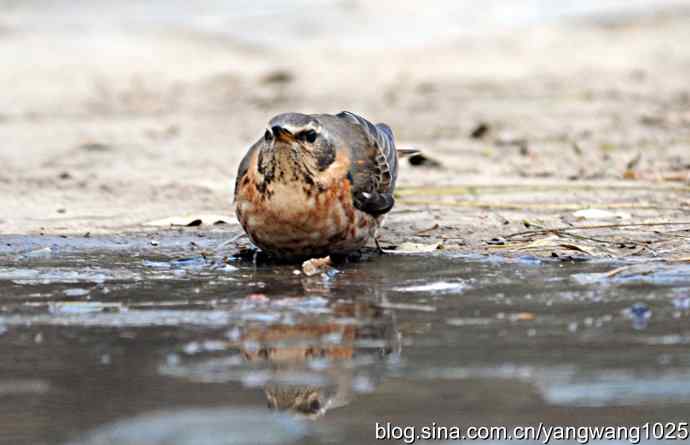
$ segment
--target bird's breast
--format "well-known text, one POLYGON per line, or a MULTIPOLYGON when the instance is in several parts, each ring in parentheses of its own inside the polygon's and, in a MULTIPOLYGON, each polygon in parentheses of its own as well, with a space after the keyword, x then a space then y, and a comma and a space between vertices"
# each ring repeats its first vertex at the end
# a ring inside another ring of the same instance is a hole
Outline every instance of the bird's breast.
POLYGON ((374 234, 378 222, 375 218, 356 209, 352 200, 351 183, 346 177, 338 179, 330 178, 325 184, 314 181, 292 181, 288 182, 274 181, 267 185, 258 183, 256 175, 250 172, 240 183, 236 197, 236 209, 239 221, 255 244, 265 250, 283 252, 294 254, 308 254, 325 250, 347 250, 360 247, 374 234))

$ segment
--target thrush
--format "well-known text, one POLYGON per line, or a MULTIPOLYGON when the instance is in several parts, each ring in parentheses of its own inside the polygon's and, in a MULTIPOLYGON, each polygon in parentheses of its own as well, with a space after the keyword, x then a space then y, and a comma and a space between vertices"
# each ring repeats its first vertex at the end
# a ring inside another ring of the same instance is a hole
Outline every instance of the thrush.
POLYGON ((394 192, 398 170, 398 156, 392 131, 385 123, 373 124, 362 117, 350 112, 345 111, 334 115, 289 113, 277 115, 270 120, 262 138, 252 145, 240 164, 235 183, 235 203, 238 220, 253 243, 265 252, 281 257, 310 257, 351 253, 363 247, 372 239, 376 240, 377 229, 382 225, 385 216, 394 206, 394 192))

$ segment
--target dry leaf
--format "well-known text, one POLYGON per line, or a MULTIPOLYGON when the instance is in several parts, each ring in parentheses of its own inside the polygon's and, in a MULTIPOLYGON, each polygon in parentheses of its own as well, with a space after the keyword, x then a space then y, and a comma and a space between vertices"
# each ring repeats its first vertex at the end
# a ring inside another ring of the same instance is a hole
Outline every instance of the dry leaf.
POLYGON ((302 265, 302 269, 303 273, 307 276, 313 276, 325 272, 332 264, 330 256, 322 258, 316 258, 305 261, 302 265))

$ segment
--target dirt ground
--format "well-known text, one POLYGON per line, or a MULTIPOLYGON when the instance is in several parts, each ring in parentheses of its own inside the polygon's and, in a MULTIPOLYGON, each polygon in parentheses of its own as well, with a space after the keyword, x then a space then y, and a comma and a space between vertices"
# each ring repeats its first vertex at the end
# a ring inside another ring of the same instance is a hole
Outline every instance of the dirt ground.
POLYGON ((206 224, 183 230, 239 233, 232 211, 232 185, 239 160, 272 115, 287 111, 318 112, 353 111, 393 127, 400 147, 421 149, 431 161, 418 167, 403 162, 397 204, 380 236, 385 246, 405 250, 446 249, 467 252, 557 256, 563 258, 596 256, 682 259, 690 257, 690 52, 687 42, 690 13, 683 11, 653 17, 581 21, 522 29, 499 35, 463 38, 453 43, 406 49, 332 49, 316 45, 280 49, 241 45, 220 36, 180 31, 122 32, 108 29, 98 32, 19 31, 9 26, 0 27, 0 166, 0 234, 57 235, 111 234, 179 230, 145 223, 178 216, 180 224, 200 218, 206 224), (572 226, 607 226, 575 231, 572 226), (218 218, 230 224, 212 225, 218 218))

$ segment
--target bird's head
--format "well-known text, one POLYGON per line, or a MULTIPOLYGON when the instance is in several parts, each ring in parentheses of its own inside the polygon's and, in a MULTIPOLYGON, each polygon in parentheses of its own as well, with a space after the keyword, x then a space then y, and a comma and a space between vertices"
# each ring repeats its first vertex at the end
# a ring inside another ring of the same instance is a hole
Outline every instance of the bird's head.
POLYGON ((318 172, 323 171, 335 160, 335 152, 333 140, 334 136, 316 117, 299 113, 285 113, 273 117, 269 122, 264 134, 264 144, 259 169, 267 172, 272 169, 276 169, 286 172, 293 172, 297 170, 312 175, 318 175, 318 172))
POLYGON ((311 150, 321 137, 322 127, 318 120, 308 115, 297 113, 285 113, 273 117, 269 122, 266 130, 264 136, 266 143, 278 148, 286 146, 292 148, 298 146, 307 150, 311 150))

